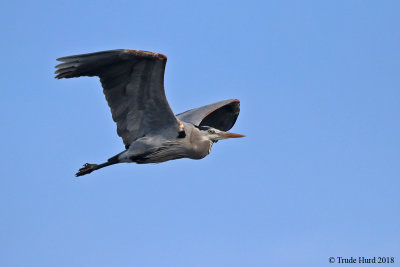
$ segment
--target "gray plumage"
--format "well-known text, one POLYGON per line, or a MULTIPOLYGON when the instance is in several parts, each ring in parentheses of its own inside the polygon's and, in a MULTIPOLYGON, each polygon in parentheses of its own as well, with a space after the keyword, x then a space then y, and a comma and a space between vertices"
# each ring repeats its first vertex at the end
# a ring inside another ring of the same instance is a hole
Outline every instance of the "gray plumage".
POLYGON ((225 138, 244 137, 242 135, 225 132, 233 127, 240 110, 240 102, 236 99, 221 101, 213 104, 190 110, 175 116, 166 99, 164 88, 164 73, 167 57, 158 53, 128 49, 122 49, 58 58, 62 63, 56 66, 56 79, 86 76, 99 76, 105 96, 112 113, 112 117, 117 125, 117 132, 124 142, 126 150, 111 158, 103 164, 85 164, 75 176, 81 176, 103 167, 122 162, 149 163, 157 163, 182 158, 200 159, 209 154, 213 143, 225 138))

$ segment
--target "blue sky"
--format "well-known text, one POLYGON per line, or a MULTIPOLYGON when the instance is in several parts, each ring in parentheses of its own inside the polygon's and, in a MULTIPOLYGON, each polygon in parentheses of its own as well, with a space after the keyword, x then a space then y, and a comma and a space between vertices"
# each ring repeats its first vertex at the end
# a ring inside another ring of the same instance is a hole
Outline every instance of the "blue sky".
POLYGON ((399 1, 352 0, 347 1, 146 1, 7 1, 1 4, 0 29, 2 35, 1 66, 1 126, 0 245, 0 266, 329 266, 328 257, 390 256, 400 263, 400 196, 399 192, 400 154, 400 87, 399 74, 400 64, 399 1), (165 77, 166 95, 175 113, 224 99, 237 98, 241 100, 241 113, 232 131, 245 134, 246 138, 218 142, 208 157, 199 161, 184 159, 156 165, 118 164, 76 180, 74 173, 85 162, 100 163, 123 149, 97 78, 55 80, 53 73, 57 57, 118 48, 129 48, 160 52, 169 56, 165 77))

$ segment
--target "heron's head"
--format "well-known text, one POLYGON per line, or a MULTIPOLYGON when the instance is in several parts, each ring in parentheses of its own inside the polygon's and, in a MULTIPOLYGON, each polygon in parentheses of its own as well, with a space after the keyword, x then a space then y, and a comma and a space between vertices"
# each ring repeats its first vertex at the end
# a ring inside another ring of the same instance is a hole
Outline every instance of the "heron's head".
POLYGON ((226 132, 207 126, 199 126, 198 129, 199 129, 201 134, 204 138, 209 140, 213 142, 216 142, 220 140, 231 138, 235 138, 246 137, 243 135, 234 133, 226 132))

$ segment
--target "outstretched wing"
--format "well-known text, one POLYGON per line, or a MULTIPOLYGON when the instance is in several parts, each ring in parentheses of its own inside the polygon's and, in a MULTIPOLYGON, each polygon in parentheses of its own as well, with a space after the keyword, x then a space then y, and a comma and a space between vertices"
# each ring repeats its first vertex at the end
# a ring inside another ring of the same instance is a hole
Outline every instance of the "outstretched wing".
POLYGON ((186 111, 175 116, 180 120, 200 126, 209 126, 223 131, 227 131, 232 128, 236 121, 240 111, 240 101, 236 99, 231 99, 218 102, 208 105, 186 111))
POLYGON ((162 135, 167 137, 176 135, 178 126, 177 120, 170 107, 165 96, 164 85, 164 72, 167 59, 165 55, 151 52, 128 49, 120 49, 87 54, 64 57, 56 59, 64 63, 57 65, 56 78, 68 78, 84 76, 99 76, 107 102, 111 109, 112 117, 117 125, 117 133, 122 138, 125 145, 128 146, 136 139, 144 136, 153 134, 162 135))

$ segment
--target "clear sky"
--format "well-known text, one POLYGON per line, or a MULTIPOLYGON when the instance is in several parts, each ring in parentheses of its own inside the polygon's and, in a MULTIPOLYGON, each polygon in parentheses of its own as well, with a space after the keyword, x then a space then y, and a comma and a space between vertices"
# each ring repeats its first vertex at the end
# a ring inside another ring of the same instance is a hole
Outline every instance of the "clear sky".
POLYGON ((0 5, 1 59, 1 103, 0 266, 7 266, 261 266, 329 266, 328 257, 394 257, 398 266, 400 262, 400 140, 400 30, 400 1, 351 0, 325 1, 40 1, 3 1, 0 5), (237 98, 241 100, 241 112, 232 132, 246 134, 247 138, 218 141, 209 157, 198 161, 185 159, 154 165, 118 164, 77 179, 74 173, 86 162, 99 163, 124 150, 97 78, 87 78, 55 80, 53 73, 57 57, 119 48, 129 48, 160 52, 168 56, 165 84, 169 104, 176 113, 224 99, 237 98))

